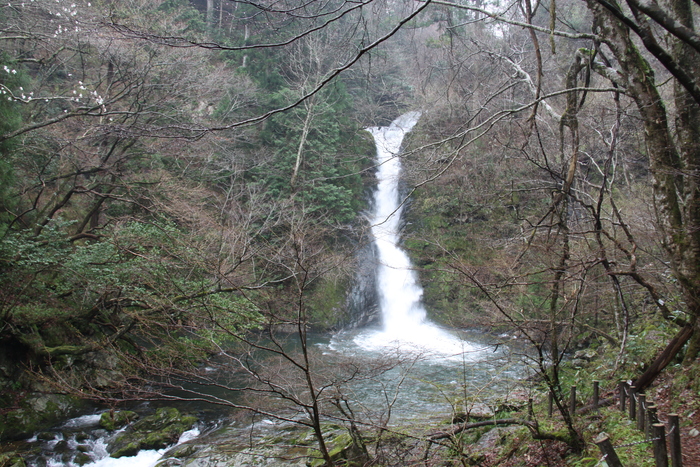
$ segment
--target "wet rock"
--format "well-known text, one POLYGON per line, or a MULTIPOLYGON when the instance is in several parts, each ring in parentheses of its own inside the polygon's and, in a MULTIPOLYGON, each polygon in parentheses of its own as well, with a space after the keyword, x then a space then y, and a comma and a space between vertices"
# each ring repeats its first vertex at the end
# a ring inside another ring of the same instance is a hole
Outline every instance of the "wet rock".
MULTIPOLYGON (((226 426, 190 442, 172 448, 163 455, 163 460, 158 463, 157 467, 300 467, 307 467, 313 465, 314 460, 320 458, 313 432, 304 427, 287 423, 274 423, 268 425, 258 426, 256 430, 231 426, 226 426)), ((352 466, 362 466, 362 462, 352 460, 358 458, 351 439, 346 430, 340 427, 327 427, 324 431, 329 439, 328 448, 341 465, 352 466)))
POLYGON ((157 410, 155 414, 144 418, 136 422, 123 433, 118 436, 109 444, 107 450, 113 458, 136 455, 141 449, 162 449, 177 442, 181 434, 193 427, 197 420, 195 416, 183 416, 176 408, 162 408, 157 410))
POLYGON ((73 464, 81 466, 84 465, 91 463, 93 460, 90 456, 85 453, 81 452, 78 452, 80 453, 76 454, 72 461, 73 464))
POLYGON ((50 441, 55 439, 56 437, 56 433, 52 432, 39 432, 36 436, 37 439, 41 441, 50 441))
POLYGON ((480 451, 493 451, 504 444, 504 443, 510 434, 518 430, 518 427, 497 427, 490 430, 480 437, 475 446, 475 450, 480 451))
POLYGON ((477 403, 468 408, 469 412, 459 412, 452 415, 452 424, 464 423, 470 421, 475 421, 488 420, 494 418, 495 414, 494 410, 489 405, 481 403, 477 403))
POLYGON ((70 452, 70 448, 68 442, 64 440, 60 440, 55 444, 53 448, 53 452, 58 453, 64 454, 70 452))
POLYGON ((73 397, 57 394, 38 394, 34 393, 25 397, 20 403, 19 408, 0 415, 0 440, 19 440, 29 438, 36 432, 47 428, 68 417, 82 406, 82 402, 73 397))
POLYGON ((190 444, 183 444, 178 446, 177 446, 172 449, 168 451, 167 456, 173 458, 177 458, 177 459, 189 457, 196 453, 199 449, 196 445, 190 444))
POLYGON ((90 437, 94 439, 107 437, 108 431, 109 430, 101 429, 97 429, 92 431, 90 437))
POLYGON ((191 457, 170 462, 166 461, 159 462, 156 467, 169 467, 173 466, 192 467, 228 467, 232 466, 241 467, 305 467, 309 465, 305 449, 303 453, 296 454, 292 448, 287 449, 286 452, 281 452, 279 447, 259 445, 254 448, 245 448, 241 449, 228 445, 216 445, 212 446, 204 446, 191 457))
POLYGON ((138 419, 139 415, 132 411, 115 411, 111 410, 101 414, 99 423, 101 427, 107 430, 112 431, 119 429, 138 419))

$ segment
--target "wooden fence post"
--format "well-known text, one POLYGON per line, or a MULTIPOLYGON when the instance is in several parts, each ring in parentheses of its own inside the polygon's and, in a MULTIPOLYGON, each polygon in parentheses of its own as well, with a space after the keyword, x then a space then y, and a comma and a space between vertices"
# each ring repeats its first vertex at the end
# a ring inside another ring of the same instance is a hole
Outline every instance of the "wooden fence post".
POLYGON ((656 405, 648 405, 647 409, 646 422, 646 428, 645 430, 647 438, 653 438, 653 424, 659 423, 657 411, 658 409, 656 405))
POLYGON ((662 423, 655 423, 653 426, 654 437, 653 446, 655 463, 656 467, 668 467, 668 458, 666 444, 665 425, 662 423))
POLYGON ((570 393, 570 413, 573 419, 574 416, 575 418, 576 410, 576 386, 571 386, 570 393))
POLYGON ((644 432, 645 428, 646 402, 646 396, 643 394, 639 394, 637 401, 637 430, 644 432))
POLYGON ((595 441, 604 457, 604 461, 606 462, 609 467, 623 467, 623 466, 612 445, 609 438, 606 434, 602 433, 596 438, 595 441))
POLYGON ((593 406, 595 411, 599 413, 599 381, 593 381, 593 406))
POLYGON ((627 392, 626 394, 627 383, 623 381, 619 381, 618 385, 620 404, 620 410, 623 412, 627 411, 626 410, 626 400, 627 392))
POLYGON ((681 442, 681 438, 679 418, 678 414, 668 414, 669 431, 668 435, 669 439, 670 453, 672 467, 682 467, 681 442))
POLYGON ((629 417, 632 421, 636 420, 636 399, 635 386, 630 385, 629 388, 629 405, 628 403, 629 409, 629 417))

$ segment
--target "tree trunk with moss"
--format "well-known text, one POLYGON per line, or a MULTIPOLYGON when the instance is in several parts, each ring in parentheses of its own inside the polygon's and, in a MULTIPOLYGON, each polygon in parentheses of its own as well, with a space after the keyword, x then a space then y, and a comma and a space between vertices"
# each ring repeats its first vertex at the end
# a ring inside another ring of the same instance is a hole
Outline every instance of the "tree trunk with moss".
MULTIPOLYGON (((656 83, 653 69, 633 40, 633 33, 637 34, 651 53, 659 57, 658 44, 671 37, 671 30, 657 42, 652 36, 651 19, 632 6, 633 18, 627 17, 618 5, 599 0, 587 0, 588 6, 594 17, 594 32, 603 37, 619 64, 620 70, 625 79, 626 91, 634 100, 643 122, 646 148, 654 181, 655 207, 664 245, 669 254, 672 272, 681 286, 686 312, 693 329, 686 355, 686 363, 695 360, 700 352, 700 222, 700 148, 696 145, 700 127, 698 102, 688 90, 697 85, 699 53, 686 41, 673 37, 674 48, 660 61, 676 77, 683 75, 687 79, 674 81, 675 115, 666 107, 656 83), (676 133, 672 134, 671 119, 676 133)), ((672 0, 669 4, 672 15, 688 30, 693 31, 690 1, 685 0, 672 0)))

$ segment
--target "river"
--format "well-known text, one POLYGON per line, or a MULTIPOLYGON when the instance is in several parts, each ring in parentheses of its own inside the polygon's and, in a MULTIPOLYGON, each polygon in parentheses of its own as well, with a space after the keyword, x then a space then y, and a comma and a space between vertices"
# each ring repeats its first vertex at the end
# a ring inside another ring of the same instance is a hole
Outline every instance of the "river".
MULTIPOLYGON (((464 353, 444 355, 389 345, 380 350, 373 348, 377 334, 383 332, 380 327, 345 331, 335 335, 308 335, 318 375, 340 377, 342 368, 362 362, 364 373, 339 386, 358 420, 369 425, 384 425, 396 427, 444 422, 457 414, 474 411, 483 414, 494 410, 496 405, 505 401, 522 401, 523 396, 520 384, 525 374, 516 345, 502 345, 505 336, 492 336, 476 331, 441 330, 464 344, 464 353)), ((108 442, 116 435, 99 428, 99 416, 105 409, 96 408, 94 413, 72 419, 27 441, 27 447, 36 451, 28 458, 30 466, 153 467, 166 455, 167 450, 142 450, 134 457, 110 458, 107 449, 108 442), (85 454, 93 461, 85 464, 85 454)), ((212 435, 218 445, 247 446, 251 436, 263 443, 276 434, 285 433, 291 438, 299 436, 299 428, 292 423, 266 416, 244 417, 236 409, 210 405, 199 401, 170 401, 166 402, 144 402, 129 408, 144 415, 152 413, 159 406, 176 406, 182 413, 196 413, 200 420, 196 427, 184 433, 178 443, 211 444, 212 435)), ((220 388, 210 388, 211 394, 218 398, 229 398, 232 403, 240 403, 241 393, 220 388)), ((295 407, 281 409, 280 415, 287 419, 303 416, 295 407)))

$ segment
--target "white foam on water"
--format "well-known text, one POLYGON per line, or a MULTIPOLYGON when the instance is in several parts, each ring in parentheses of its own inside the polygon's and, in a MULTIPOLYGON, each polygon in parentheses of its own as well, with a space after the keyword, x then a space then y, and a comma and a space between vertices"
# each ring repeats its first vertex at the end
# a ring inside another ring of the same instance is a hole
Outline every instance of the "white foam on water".
MULTIPOLYGON (((111 458, 107 450, 107 438, 100 438, 90 445, 91 448, 88 454, 95 460, 90 463, 84 464, 84 467, 153 467, 162 460, 162 456, 169 448, 157 450, 141 450, 134 456, 126 456, 118 458, 111 458)), ((196 427, 183 433, 175 445, 183 443, 197 438, 200 434, 200 430, 196 427)), ((52 459, 47 462, 47 467, 66 467, 65 463, 57 459, 52 459)), ((72 421, 66 422, 71 424, 72 421)))
POLYGON ((399 354, 419 356, 426 359, 455 360, 455 361, 472 360, 477 358, 482 349, 452 334, 448 331, 429 323, 421 323, 410 328, 401 328, 397 330, 367 330, 356 335, 353 340, 358 347, 365 351, 381 353, 388 350, 395 351, 399 354))
POLYGON ((90 427, 98 425, 100 420, 101 416, 100 414, 93 414, 91 415, 86 415, 74 418, 67 421, 63 424, 63 427, 68 428, 79 428, 90 427))

